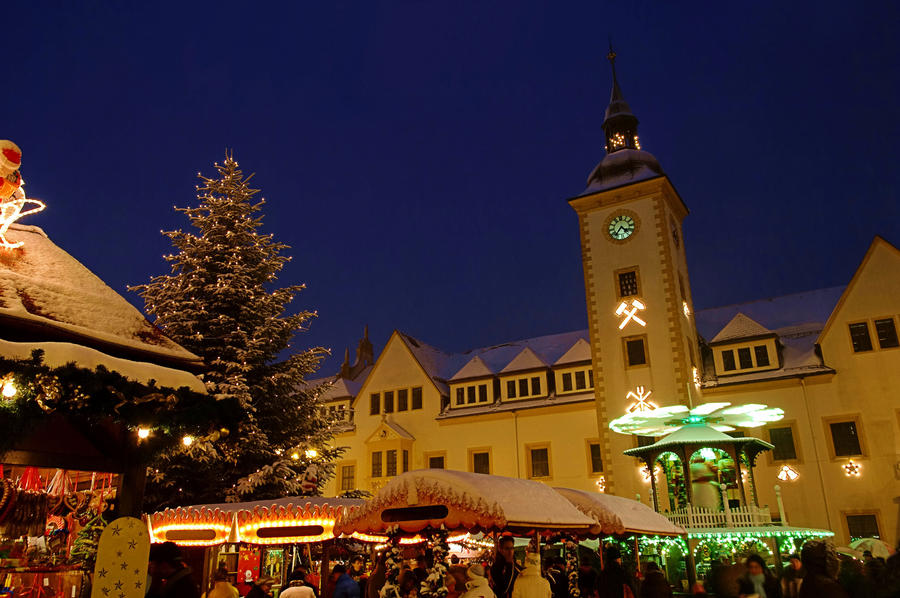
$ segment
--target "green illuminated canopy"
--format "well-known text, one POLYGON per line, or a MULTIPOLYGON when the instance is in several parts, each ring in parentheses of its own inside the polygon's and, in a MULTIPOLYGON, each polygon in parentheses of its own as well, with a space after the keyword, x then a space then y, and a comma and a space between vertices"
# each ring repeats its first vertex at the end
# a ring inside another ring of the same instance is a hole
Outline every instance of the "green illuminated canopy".
POLYGON ((733 405, 729 402, 711 402, 692 408, 683 405, 669 405, 647 410, 636 410, 626 414, 610 422, 609 426, 614 432, 647 436, 663 436, 690 424, 707 424, 717 432, 729 432, 739 428, 756 428, 782 419, 785 415, 782 409, 760 404, 733 405))

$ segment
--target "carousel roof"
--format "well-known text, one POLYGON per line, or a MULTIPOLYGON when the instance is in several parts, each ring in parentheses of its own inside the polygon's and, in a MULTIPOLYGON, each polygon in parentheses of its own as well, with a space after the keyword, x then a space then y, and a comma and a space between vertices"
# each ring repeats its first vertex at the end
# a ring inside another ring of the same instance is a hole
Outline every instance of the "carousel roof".
POLYGON ((782 419, 785 413, 782 409, 754 403, 737 405, 727 402, 714 402, 702 404, 692 408, 681 404, 650 408, 637 408, 616 419, 609 423, 609 428, 618 433, 657 437, 672 433, 688 424, 707 424, 715 430, 721 432, 731 432, 739 428, 757 428, 782 419))
POLYGON ((404 473, 394 478, 379 490, 377 494, 360 508, 351 510, 339 524, 339 533, 383 534, 395 530, 407 533, 415 533, 424 529, 471 530, 568 530, 586 532, 596 525, 596 521, 582 513, 560 494, 542 483, 523 479, 439 469, 425 469, 404 473))
POLYGON ((689 445, 710 446, 725 444, 741 445, 751 449, 755 453, 760 451, 775 448, 772 444, 754 437, 733 437, 718 431, 704 423, 690 423, 660 439, 651 445, 625 450, 624 454, 631 456, 638 456, 655 453, 663 449, 689 445))
POLYGON ((591 532, 595 534, 621 535, 628 533, 655 535, 683 535, 685 530, 647 506, 635 500, 612 495, 565 488, 553 488, 584 513, 597 521, 591 532))

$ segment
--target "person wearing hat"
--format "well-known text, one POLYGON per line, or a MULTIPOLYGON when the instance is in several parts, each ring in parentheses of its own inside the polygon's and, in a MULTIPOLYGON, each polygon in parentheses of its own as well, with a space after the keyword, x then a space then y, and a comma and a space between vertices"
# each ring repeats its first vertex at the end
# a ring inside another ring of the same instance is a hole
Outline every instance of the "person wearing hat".
POLYGON ((223 562, 213 575, 214 586, 206 595, 207 598, 239 598, 238 590, 229 582, 227 569, 223 562))
POLYGON ((466 592, 459 598, 497 598, 490 586, 486 577, 484 567, 480 564, 473 564, 468 569, 466 573, 468 580, 466 584, 466 592))
POLYGON ((273 577, 267 576, 260 576, 252 586, 245 598, 272 598, 271 590, 273 585, 275 585, 276 581, 273 577))
POLYGON ((173 542, 166 542, 161 544, 153 544, 150 549, 148 571, 151 578, 151 586, 147 595, 151 598, 200 598, 200 591, 192 576, 192 569, 183 563, 180 548, 173 542))
POLYGON ((799 594, 799 598, 849 598, 847 593, 836 580, 839 566, 839 560, 836 552, 831 544, 825 541, 817 540, 812 540, 805 543, 801 551, 801 561, 806 573, 799 594))
POLYGON ((621 561, 621 552, 618 547, 611 545, 606 550, 603 570, 599 576, 598 582, 599 598, 619 598, 623 596, 628 597, 636 596, 634 581, 624 568, 621 561))
POLYGON ((549 581, 541 576, 540 557, 538 554, 528 553, 525 558, 525 565, 517 577, 514 586, 512 593, 512 598, 552 598, 552 590, 549 581))

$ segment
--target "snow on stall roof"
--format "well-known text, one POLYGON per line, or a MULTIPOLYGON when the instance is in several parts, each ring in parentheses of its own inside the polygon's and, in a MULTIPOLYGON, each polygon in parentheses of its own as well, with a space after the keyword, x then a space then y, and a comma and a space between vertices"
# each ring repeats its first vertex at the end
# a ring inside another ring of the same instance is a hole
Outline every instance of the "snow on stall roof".
POLYGON ((186 387, 196 392, 205 393, 207 389, 200 379, 186 371, 146 362, 135 361, 111 356, 92 348, 66 342, 13 342, 0 340, 0 353, 4 358, 17 360, 30 358, 32 351, 38 349, 43 350, 43 363, 50 367, 60 367, 74 362, 78 367, 94 370, 99 364, 129 379, 144 384, 154 381, 158 387, 166 387, 174 389, 186 387))
POLYGON ((199 358, 178 345, 150 323, 137 309, 72 256, 54 244, 40 228, 28 226, 12 225, 7 233, 9 240, 25 242, 21 248, 0 255, 0 315, 96 341, 190 363, 199 363, 199 358))
POLYGON ((236 513, 242 510, 252 510, 257 507, 285 506, 290 505, 302 507, 308 504, 315 506, 321 506, 328 505, 334 507, 343 507, 347 508, 358 507, 366 502, 362 499, 356 499, 333 497, 307 496, 290 496, 273 499, 267 499, 245 502, 193 505, 182 507, 188 509, 198 509, 205 508, 209 510, 217 509, 228 512, 236 513))
POLYGON ((734 317, 710 342, 713 343, 723 342, 731 340, 772 334, 772 331, 766 328, 739 311, 734 317))
POLYGON ((618 534, 629 533, 642 533, 658 535, 681 535, 686 532, 683 528, 672 523, 669 519, 636 500, 613 495, 566 488, 553 488, 584 513, 597 521, 597 532, 618 534))

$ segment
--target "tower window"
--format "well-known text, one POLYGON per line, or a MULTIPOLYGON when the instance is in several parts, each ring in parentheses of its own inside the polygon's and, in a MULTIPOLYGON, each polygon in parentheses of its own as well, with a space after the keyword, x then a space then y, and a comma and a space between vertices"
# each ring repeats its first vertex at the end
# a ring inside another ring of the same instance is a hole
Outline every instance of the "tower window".
POLYGON ((619 296, 624 297, 634 296, 639 294, 639 288, 636 270, 628 270, 618 273, 619 296))
POLYGON ((603 473, 603 467, 601 447, 599 443, 593 442, 589 444, 590 458, 591 474, 603 473))
POLYGON ((561 377, 562 381, 562 388, 563 392, 568 392, 573 390, 573 386, 572 373, 563 373, 561 377))
POLYGON ((857 323, 849 324, 849 329, 854 352, 860 352, 871 351, 873 348, 872 342, 870 337, 867 322, 861 322, 857 323))
POLYGON ((645 342, 645 336, 624 339, 626 363, 628 367, 647 365, 647 360, 645 342))
POLYGON ((759 345, 754 347, 754 349, 756 360, 756 367, 762 367, 769 366, 770 362, 768 353, 768 349, 766 345, 759 345))
POLYGON ((731 371, 736 369, 736 364, 733 350, 726 350, 721 353, 724 371, 731 371))
POLYGON ((893 318, 876 320, 875 319, 874 324, 880 348, 882 349, 896 347, 900 346, 900 342, 898 342, 898 336, 893 318))
POLYGON ((741 369, 748 369, 753 368, 753 364, 751 356, 750 348, 739 348, 738 351, 738 358, 741 369))
POLYGON ((508 380, 507 383, 507 398, 516 398, 516 380, 508 380))

